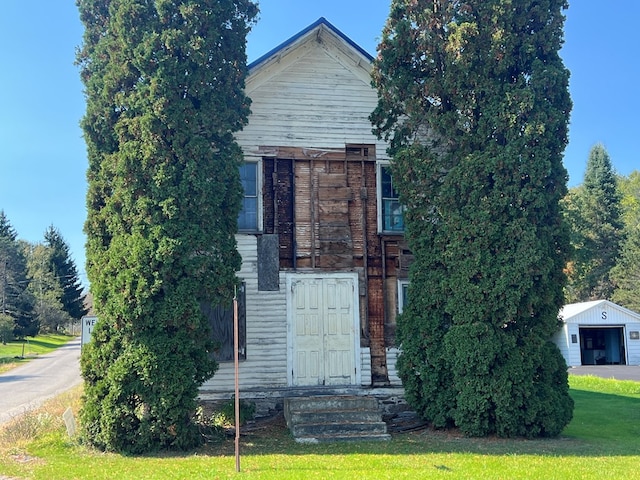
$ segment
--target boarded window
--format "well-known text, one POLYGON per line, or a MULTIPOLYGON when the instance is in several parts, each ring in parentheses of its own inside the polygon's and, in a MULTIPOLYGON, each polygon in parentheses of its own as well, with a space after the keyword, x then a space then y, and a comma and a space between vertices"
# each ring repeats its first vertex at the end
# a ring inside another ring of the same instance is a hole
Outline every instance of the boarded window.
MULTIPOLYGON (((216 349, 214 352, 214 357, 218 362, 234 361, 234 329, 233 304, 222 306, 213 306, 207 303, 203 303, 201 307, 204 314, 209 321, 212 334, 212 338, 216 344, 216 349)), ((244 281, 238 289, 237 294, 238 309, 239 351, 239 358, 243 360, 246 359, 246 289, 244 281)))
POLYGON ((257 241, 258 265, 258 291, 279 291, 279 264, 278 260, 279 248, 279 235, 265 234, 258 237, 257 241))

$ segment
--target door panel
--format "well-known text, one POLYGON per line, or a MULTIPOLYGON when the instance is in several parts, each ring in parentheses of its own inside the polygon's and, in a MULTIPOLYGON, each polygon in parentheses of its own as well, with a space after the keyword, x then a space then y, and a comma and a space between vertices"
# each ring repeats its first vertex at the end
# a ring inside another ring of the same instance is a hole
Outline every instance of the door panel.
POLYGON ((300 386, 311 385, 347 385, 355 383, 354 318, 353 294, 355 286, 352 278, 312 278, 295 281, 292 285, 293 323, 295 327, 293 337, 293 383, 300 386))
POLYGON ((294 335, 295 345, 295 357, 297 361, 297 368, 294 369, 301 385, 316 385, 321 383, 324 373, 322 369, 322 313, 319 308, 322 285, 320 281, 315 279, 304 282, 296 282, 294 289, 294 303, 295 307, 294 316, 295 331, 294 335))

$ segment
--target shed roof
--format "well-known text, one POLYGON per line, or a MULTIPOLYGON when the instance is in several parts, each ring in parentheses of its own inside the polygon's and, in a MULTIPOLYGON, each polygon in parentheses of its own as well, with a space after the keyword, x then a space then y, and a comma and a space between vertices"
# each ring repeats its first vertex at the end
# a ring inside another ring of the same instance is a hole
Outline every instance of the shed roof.
POLYGON ((248 65, 249 71, 264 63, 271 58, 278 55, 287 50, 315 30, 319 30, 326 29, 333 33, 361 55, 369 62, 373 62, 373 57, 323 17, 321 17, 315 22, 279 45, 254 61, 248 65))
POLYGON ((640 322, 640 314, 637 313, 607 300, 596 300, 585 302, 575 303, 566 305, 560 310, 559 315, 564 321, 566 321, 583 313, 595 308, 601 308, 603 307, 616 309, 625 314, 630 316, 640 322))

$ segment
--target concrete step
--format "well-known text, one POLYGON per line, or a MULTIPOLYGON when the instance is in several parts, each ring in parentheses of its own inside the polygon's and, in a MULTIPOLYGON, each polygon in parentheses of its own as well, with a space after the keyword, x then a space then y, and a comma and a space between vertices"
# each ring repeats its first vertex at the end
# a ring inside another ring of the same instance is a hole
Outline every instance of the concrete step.
POLYGON ((308 443, 342 441, 389 440, 386 423, 383 422, 377 399, 372 397, 356 396, 339 396, 328 395, 308 397, 293 397, 285 399, 284 412, 287 425, 297 442, 308 443))
POLYGON ((373 397, 349 395, 317 395, 319 396, 299 397, 292 397, 285 399, 291 410, 300 411, 335 410, 369 410, 378 411, 379 407, 377 399, 373 397))
POLYGON ((291 430, 294 437, 305 437, 349 435, 350 434, 357 435, 368 434, 378 435, 387 433, 386 424, 381 422, 357 422, 302 424, 296 424, 292 425, 291 430))
POLYGON ((328 410, 306 411, 300 411, 294 410, 289 412, 290 420, 293 424, 306 423, 314 424, 331 423, 354 422, 375 422, 380 421, 381 415, 379 411, 365 410, 328 410))
POLYGON ((326 443, 353 442, 363 442, 388 441, 391 439, 391 435, 387 433, 378 435, 372 434, 367 435, 357 434, 327 435, 319 435, 308 437, 295 437, 295 441, 298 443, 305 443, 309 444, 326 443))

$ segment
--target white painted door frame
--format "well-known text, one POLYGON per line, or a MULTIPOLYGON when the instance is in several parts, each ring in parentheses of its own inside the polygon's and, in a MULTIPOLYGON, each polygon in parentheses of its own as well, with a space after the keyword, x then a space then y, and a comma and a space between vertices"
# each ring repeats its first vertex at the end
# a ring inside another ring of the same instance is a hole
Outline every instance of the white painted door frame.
POLYGON ((329 279, 347 279, 352 281, 353 288, 351 298, 352 305, 351 326, 352 337, 351 354, 355 371, 351 377, 352 381, 348 384, 361 385, 360 332, 360 315, 358 279, 358 274, 354 272, 332 273, 326 273, 318 272, 316 273, 288 273, 285 275, 286 283, 287 325, 287 381, 289 386, 296 385, 294 372, 296 351, 295 350, 295 329, 294 321, 295 307, 293 303, 294 298, 293 291, 297 282, 310 281, 314 279, 322 280, 329 279))

